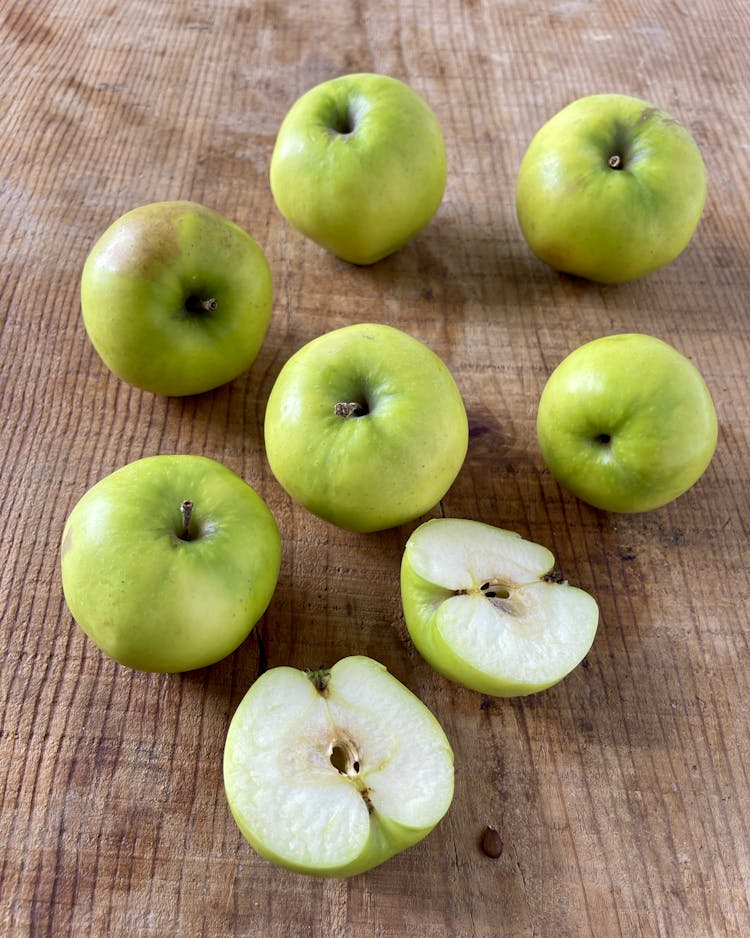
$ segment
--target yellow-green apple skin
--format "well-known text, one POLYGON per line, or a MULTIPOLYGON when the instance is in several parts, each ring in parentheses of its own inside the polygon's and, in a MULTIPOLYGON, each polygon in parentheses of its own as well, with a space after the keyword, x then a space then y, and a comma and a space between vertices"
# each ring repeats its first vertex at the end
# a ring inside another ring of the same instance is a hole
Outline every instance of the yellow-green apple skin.
POLYGON ((283 366, 269 395, 264 425, 267 460, 277 480, 296 501, 315 514, 340 527, 359 532, 370 532, 400 525, 429 511, 442 499, 454 481, 464 461, 468 445, 468 421, 460 392, 446 364, 424 343, 389 325, 361 323, 324 333, 298 350, 283 366))
POLYGON ((519 535, 478 521, 466 519, 440 518, 424 522, 410 536, 403 552, 401 570, 401 595, 406 626, 416 647, 429 664, 447 678, 474 691, 498 697, 514 697, 539 692, 559 682, 583 660, 594 641, 599 619, 598 604, 589 593, 548 576, 554 565, 554 555, 544 546, 522 539, 519 535))
POLYGON ((276 586, 281 556, 280 535, 273 516, 260 496, 232 470, 208 457, 189 455, 157 455, 135 460, 100 480, 85 493, 70 512, 63 531, 61 549, 62 584, 67 605, 81 628, 105 654, 129 668, 157 672, 180 672, 207 666, 227 656, 243 642, 267 607, 276 586), (191 501, 191 516, 181 506, 191 501))
POLYGON ((714 403, 702 375, 693 363, 669 344, 653 336, 631 333, 605 336, 578 347, 555 368, 542 391, 537 414, 537 436, 545 463, 559 483, 584 501, 600 509, 616 512, 640 512, 658 508, 677 498, 699 479, 711 461, 717 442, 718 426, 714 403))
POLYGON ((133 386, 159 395, 180 396, 202 393, 229 382, 248 369, 260 349, 270 321, 273 289, 270 268, 261 247, 242 228, 213 210, 188 200, 141 205, 118 218, 98 239, 84 263, 81 284, 81 302, 84 325, 97 352, 112 373, 133 386))
POLYGON ((690 132, 666 112, 642 100, 621 94, 601 94, 580 98, 559 111, 534 136, 522 160, 517 178, 516 203, 520 228, 534 254, 555 269, 602 283, 619 283, 642 277, 674 260, 688 244, 702 215, 707 192, 706 173, 702 156, 690 132))
POLYGON ((329 669, 306 673, 291 667, 277 667, 263 673, 247 692, 231 720, 224 751, 224 781, 227 800, 240 831, 257 852, 274 863, 302 873, 331 877, 346 877, 365 872, 425 838, 451 807, 454 788, 453 752, 444 732, 432 712, 377 661, 360 655, 342 659, 329 669))
POLYGON ((278 210, 299 231, 340 258, 358 265, 370 265, 401 248, 431 220, 441 204, 446 184, 446 153, 441 127, 432 109, 416 91, 397 79, 378 74, 359 73, 335 78, 311 88, 294 103, 280 127, 270 163, 270 184, 278 210))

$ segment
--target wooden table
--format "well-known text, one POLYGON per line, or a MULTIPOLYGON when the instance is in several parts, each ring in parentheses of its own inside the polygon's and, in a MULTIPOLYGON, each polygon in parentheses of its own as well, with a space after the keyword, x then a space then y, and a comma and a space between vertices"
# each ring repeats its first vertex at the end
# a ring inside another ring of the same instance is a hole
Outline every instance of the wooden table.
POLYGON ((743 0, 521 3, 480 0, 291 3, 193 0, 3 0, 0 7, 3 102, 0 142, 2 305, 0 420, 1 488, 0 932, 4 935, 303 936, 456 936, 721 936, 750 934, 749 529, 750 200, 750 11, 743 0), (275 377, 290 353, 324 331, 359 320, 394 323, 427 343, 449 364, 465 398, 472 434, 466 465, 435 514, 486 520, 548 545, 569 580, 595 594, 601 609, 600 631, 584 664, 552 690, 524 699, 490 699, 446 682, 416 654, 404 626, 397 584, 401 551, 413 525, 365 537, 337 530, 292 503, 269 472, 262 443, 263 409, 275 377), (318 667, 354 652, 375 656, 435 711, 456 750, 456 795, 449 815, 424 842, 366 875, 347 881, 313 879, 278 869, 256 855, 240 836, 226 805, 220 772, 225 732, 234 709, 262 666, 318 667), (280 584, 264 619, 239 651, 212 668, 173 677, 131 672, 104 657, 73 622, 62 597, 57 546, 66 515, 88 486, 128 461, 166 451, 207 454, 242 474, 267 499, 283 534, 280 584), (86 339, 78 306, 81 266, 95 239, 116 216, 141 203, 180 197, 206 203, 243 225, 266 250, 276 286, 272 325, 251 371, 214 393, 166 400, 134 389, 109 374, 86 339), (535 129, 569 100, 610 89, 645 97, 677 115, 693 132, 705 157, 711 187, 705 213, 691 245, 675 263, 636 283, 608 288, 558 275, 531 256, 516 225, 513 188, 520 158, 535 129), (444 128, 451 168, 444 203, 431 225, 398 254, 367 270, 337 261, 290 228, 275 209, 266 177, 278 123, 296 97, 320 80, 358 69, 384 72, 408 81, 430 101, 444 128), (581 342, 618 331, 645 331, 673 343, 701 367, 721 420, 717 453, 701 482, 675 502, 649 514, 619 517, 591 509, 560 489, 544 467, 534 436, 537 399, 552 367, 581 342), (486 824, 497 826, 505 849, 494 861, 477 844, 486 824))

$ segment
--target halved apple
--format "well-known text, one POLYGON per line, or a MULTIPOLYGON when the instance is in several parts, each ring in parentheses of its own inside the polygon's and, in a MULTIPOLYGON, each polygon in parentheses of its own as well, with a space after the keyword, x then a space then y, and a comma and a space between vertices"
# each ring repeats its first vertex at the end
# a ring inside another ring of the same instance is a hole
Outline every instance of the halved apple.
POLYGON ((416 528, 406 544, 401 569, 402 601, 407 628, 418 650, 437 671, 470 689, 500 697, 520 696, 543 690, 558 682, 583 660, 593 642, 599 619, 598 603, 586 592, 550 577, 555 558, 546 547, 520 538, 517 534, 474 520, 433 519, 416 528))
POLYGON ((291 667, 277 667, 265 672, 250 688, 232 718, 225 745, 224 778, 228 804, 243 835, 261 855, 280 865, 303 873, 342 877, 364 872, 422 839, 435 827, 451 805, 454 785, 453 753, 443 730, 430 710, 381 664, 365 656, 351 656, 325 670, 304 672, 291 667))

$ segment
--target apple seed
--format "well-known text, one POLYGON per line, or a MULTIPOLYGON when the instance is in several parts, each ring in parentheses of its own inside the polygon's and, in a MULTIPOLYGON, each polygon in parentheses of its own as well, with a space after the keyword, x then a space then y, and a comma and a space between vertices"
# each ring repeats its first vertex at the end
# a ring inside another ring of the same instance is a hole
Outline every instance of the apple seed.
POLYGON ((341 739, 331 744, 329 755, 331 764, 340 774, 352 780, 364 801, 370 814, 373 812, 374 808, 371 801, 370 794, 371 789, 367 787, 364 781, 358 777, 360 770, 360 764, 358 751, 354 742, 347 739, 341 739))
POLYGON ((339 773, 348 777, 354 777, 360 772, 360 765, 358 753, 355 744, 350 740, 340 740, 331 744, 330 751, 330 760, 332 765, 337 769, 339 773))
POLYGON ((484 831, 481 840, 481 848, 484 854, 489 858, 496 859, 501 856, 503 849, 503 841, 498 831, 493 827, 488 825, 484 831))

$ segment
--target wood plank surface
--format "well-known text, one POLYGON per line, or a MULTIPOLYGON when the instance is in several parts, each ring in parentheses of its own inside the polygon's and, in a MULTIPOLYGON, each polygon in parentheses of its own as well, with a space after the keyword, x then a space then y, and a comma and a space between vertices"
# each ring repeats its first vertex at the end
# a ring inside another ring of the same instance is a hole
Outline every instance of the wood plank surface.
POLYGON ((750 8, 744 0, 636 0, 625 2, 481 0, 285 3, 280 0, 0 0, 0 212, 0 501, 3 521, 0 548, 0 934, 12 936, 219 936, 396 938, 528 936, 738 936, 750 934, 749 532, 750 526, 750 221, 750 8), (449 364, 467 404, 472 438, 464 469, 434 514, 486 520, 549 546, 569 581, 595 594, 603 614, 595 644, 583 665, 546 693, 519 700, 490 699, 451 684, 431 670, 408 641, 397 586, 401 551, 413 525, 367 536, 339 531, 295 506, 272 477, 261 442, 265 401, 283 362, 306 341, 332 328, 363 320, 393 323, 426 342, 449 364), (280 870, 258 857, 240 836, 223 797, 221 762, 227 723, 247 688, 265 666, 319 667, 353 652, 374 656, 424 700, 438 716, 456 752, 456 795, 451 811, 426 841, 369 873, 346 881, 314 879, 280 870), (263 620, 239 651, 212 668, 173 677, 135 673, 105 658, 72 621, 62 598, 57 547, 66 515, 86 488, 127 461, 162 452, 205 453, 243 475, 267 499, 283 533, 283 563, 277 591, 263 620), (271 327, 258 359, 247 373, 214 393, 168 400, 133 389, 109 374, 84 335, 79 306, 80 267, 95 239, 116 216, 141 203, 177 198, 195 199, 233 218, 262 244, 274 273, 275 301, 271 327), (530 255, 515 221, 514 184, 521 155, 538 125, 574 98, 601 90, 635 94, 666 108, 693 130, 707 164, 710 197, 694 239, 678 261, 640 281, 608 288, 557 275, 530 255), (296 97, 319 81, 350 71, 379 71, 404 79, 427 98, 443 125, 450 162, 446 197, 433 223, 399 253, 371 268, 351 268, 292 231, 274 208, 267 170, 278 124, 296 97), (714 397, 720 422, 718 452, 701 482, 671 505, 644 515, 618 516, 591 509, 559 488, 542 464, 534 429, 538 396, 552 368, 577 344, 619 330, 648 332, 671 342, 700 366, 714 397), (505 849, 495 861, 482 854, 478 841, 486 824, 497 826, 505 849))

